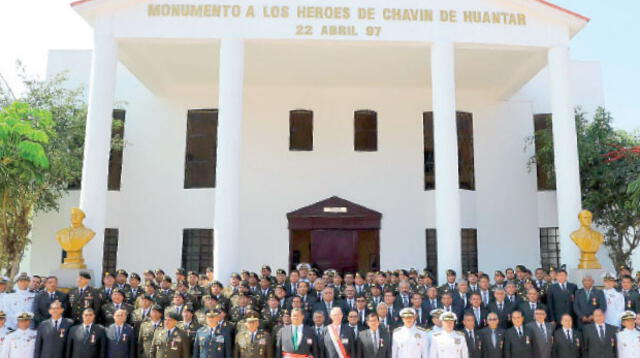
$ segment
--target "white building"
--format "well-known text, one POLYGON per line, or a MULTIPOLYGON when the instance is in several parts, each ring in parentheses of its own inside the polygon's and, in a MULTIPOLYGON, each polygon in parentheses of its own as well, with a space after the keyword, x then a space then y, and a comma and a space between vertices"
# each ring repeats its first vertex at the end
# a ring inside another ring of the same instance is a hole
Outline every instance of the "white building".
POLYGON ((576 227, 581 204, 573 110, 576 105, 591 113, 604 102, 599 64, 569 60, 570 41, 588 23, 588 18, 541 0, 410 0, 270 1, 232 0, 214 4, 200 0, 80 0, 71 6, 95 28, 93 58, 90 51, 51 51, 48 73, 69 70, 70 85, 87 84, 89 109, 82 186, 62 201, 61 212, 39 216, 34 226, 30 272, 47 273, 61 262, 54 231, 68 225, 68 208, 79 205, 89 215, 84 223, 98 233, 84 250, 89 266, 98 273, 116 266, 139 272, 156 267, 198 269, 211 265, 222 279, 241 268, 256 270, 264 263, 283 269, 300 260, 347 269, 429 267, 443 276, 445 269, 493 271, 521 263, 531 267, 554 264, 559 246, 560 262, 578 265, 578 252, 568 236, 576 227), (534 134, 534 116, 552 114, 558 190, 549 190, 526 165, 534 150, 524 142, 534 134), (119 103, 124 107, 126 148, 109 157, 112 111, 119 103))

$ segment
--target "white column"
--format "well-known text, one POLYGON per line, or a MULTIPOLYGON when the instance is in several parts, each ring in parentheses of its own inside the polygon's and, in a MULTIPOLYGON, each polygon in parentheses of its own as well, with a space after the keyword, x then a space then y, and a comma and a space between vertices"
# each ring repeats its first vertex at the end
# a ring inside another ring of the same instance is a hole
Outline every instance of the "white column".
POLYGON ((548 57, 548 63, 550 78, 550 91, 552 114, 552 120, 555 163, 557 206, 558 216, 561 263, 567 264, 568 268, 577 267, 579 259, 579 251, 570 238, 570 233, 578 227, 577 215, 581 209, 581 190, 574 110, 571 99, 569 64, 570 66, 569 48, 565 46, 549 48, 548 57))
POLYGON ((454 43, 449 42, 435 42, 431 49, 431 69, 432 85, 435 170, 435 195, 438 266, 439 284, 445 283, 446 269, 455 269, 460 275, 461 261, 461 231, 457 135, 454 43))
POLYGON ((108 167, 111 137, 111 129, 117 61, 117 45, 112 33, 112 18, 108 16, 101 16, 96 19, 94 30, 94 46, 88 98, 88 110, 85 139, 80 200, 80 207, 86 213, 85 226, 97 232, 94 238, 85 248, 84 253, 86 264, 95 272, 94 282, 100 282, 102 266, 104 231, 106 223, 106 206, 108 167))
POLYGON ((244 44, 242 39, 226 38, 221 40, 220 49, 219 76, 219 92, 218 141, 215 196, 214 231, 214 277, 226 283, 231 273, 239 269, 239 241, 240 219, 239 197, 240 193, 240 167, 242 140, 244 66, 244 44))

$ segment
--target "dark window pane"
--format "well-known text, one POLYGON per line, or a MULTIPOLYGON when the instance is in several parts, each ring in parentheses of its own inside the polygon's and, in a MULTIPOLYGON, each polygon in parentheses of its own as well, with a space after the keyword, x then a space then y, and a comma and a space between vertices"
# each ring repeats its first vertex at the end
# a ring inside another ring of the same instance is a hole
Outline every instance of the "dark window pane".
MULTIPOLYGON (((545 140, 546 138, 550 138, 551 142, 550 145, 553 145, 553 138, 551 130, 552 124, 551 114, 536 114, 534 117, 535 145, 536 154, 546 145, 545 140), (551 135, 550 137, 541 137, 539 136, 541 132, 548 129, 551 135)), ((552 152, 550 161, 544 158, 537 158, 536 162, 536 166, 538 190, 556 190, 556 184, 553 175, 553 154, 552 152), (551 173, 546 171, 551 169, 551 173)))
POLYGON ((423 119, 424 163, 424 186, 425 190, 431 190, 435 189, 435 176, 434 153, 434 145, 433 122, 433 112, 423 112, 423 119))
POLYGON ((477 229, 461 229, 461 252, 462 268, 462 272, 478 272, 478 263, 477 240, 477 229))
POLYGON ((357 151, 377 151, 377 112, 370 110, 359 110, 354 113, 354 149, 357 151))
POLYGON ((213 267, 213 229, 183 229, 183 235, 182 258, 182 265, 187 271, 204 272, 207 267, 213 267))
POLYGON ((463 112, 457 112, 456 115, 457 119, 458 155, 459 185, 460 189, 475 190, 474 150, 473 145, 473 118, 471 113, 463 112))
POLYGON ((436 229, 426 229, 426 254, 427 262, 426 267, 429 272, 431 272, 434 278, 434 282, 437 286, 438 271, 437 268, 438 264, 437 247, 437 240, 436 229))
POLYGON ((290 131, 290 150, 301 151, 311 151, 313 148, 313 112, 308 110, 292 110, 289 117, 290 131))
POLYGON ((548 227, 546 228, 540 228, 540 245, 541 263, 542 267, 548 270, 552 266, 558 268, 560 265, 559 233, 559 229, 556 227, 548 227))
POLYGON ((187 117, 186 151, 185 156, 185 167, 184 188, 211 188, 215 187, 215 178, 217 146, 217 135, 218 113, 218 109, 200 109, 198 110, 189 110, 187 117))
POLYGON ((116 228, 106 228, 104 233, 103 256, 103 263, 102 268, 103 272, 109 272, 114 273, 116 269, 117 261, 117 255, 119 234, 119 230, 116 228))
MULTIPOLYGON (((120 190, 123 154, 122 148, 111 148, 110 152, 108 172, 108 190, 116 191, 120 190)), ((112 131, 111 136, 112 140, 115 138, 124 138, 124 123, 126 115, 126 111, 121 109, 114 109, 112 113, 113 123, 118 122, 120 124, 116 126, 112 126, 112 131)))

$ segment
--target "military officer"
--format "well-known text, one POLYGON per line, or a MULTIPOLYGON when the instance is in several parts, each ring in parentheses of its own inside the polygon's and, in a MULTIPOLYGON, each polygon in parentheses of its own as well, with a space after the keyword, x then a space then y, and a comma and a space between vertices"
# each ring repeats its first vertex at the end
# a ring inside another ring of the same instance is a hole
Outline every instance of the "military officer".
POLYGON ((191 350, 190 339, 184 331, 177 327, 177 323, 183 317, 174 310, 170 310, 166 314, 164 325, 155 331, 153 340, 151 346, 151 357, 158 358, 191 358, 191 350))
POLYGON ((112 273, 108 272, 104 272, 102 282, 102 286, 99 290, 99 296, 102 303, 110 302, 111 298, 111 293, 116 287, 116 281, 115 277, 112 273))
POLYGON ((115 287, 112 291, 110 302, 109 302, 102 306, 101 312, 102 314, 102 323, 107 327, 114 323, 113 314, 119 309, 124 309, 127 313, 127 323, 131 323, 131 314, 133 311, 133 306, 125 302, 125 291, 115 287))
POLYGON ((127 303, 132 304, 130 305, 135 305, 137 298, 145 294, 144 289, 141 285, 141 277, 136 273, 131 273, 129 280, 129 288, 126 293, 127 303))
POLYGON ((138 357, 143 358, 155 358, 152 354, 152 343, 156 330, 159 330, 163 325, 162 318, 163 310, 162 306, 155 304, 151 309, 149 319, 142 322, 139 330, 137 347, 138 353, 138 357))
POLYGON ((127 281, 129 277, 129 275, 126 270, 122 269, 118 269, 116 272, 115 283, 115 288, 117 288, 121 290, 126 294, 131 289, 131 285, 127 283, 127 281))
POLYGON ((272 339, 269 333, 265 330, 259 328, 260 322, 258 313, 253 311, 246 314, 245 321, 246 329, 240 331, 237 335, 235 341, 234 358, 273 358, 274 356, 272 339))
POLYGON ((70 290, 68 296, 70 311, 70 318, 76 323, 80 323, 82 320, 82 313, 87 308, 92 308, 95 314, 98 315, 100 311, 101 303, 98 291, 89 285, 91 278, 90 272, 85 271, 81 271, 78 276, 77 281, 77 287, 70 290))
POLYGON ((187 333, 192 346, 193 345, 196 333, 201 327, 196 318, 194 314, 194 309, 191 304, 187 304, 182 312, 182 321, 178 322, 178 327, 187 333))
POLYGON ((636 314, 632 311, 625 311, 621 316, 621 318, 623 329, 617 333, 618 353, 618 358, 632 358, 640 356, 640 331, 635 329, 635 324, 636 314))
POLYGON ((131 315, 131 321, 137 334, 141 326, 144 321, 149 320, 150 315, 153 304, 153 300, 150 296, 145 294, 140 301, 141 303, 140 308, 134 310, 131 315))
POLYGON ((7 328, 5 324, 6 322, 6 314, 2 311, 0 311, 0 353, 3 346, 3 343, 7 335, 13 331, 9 329, 10 328, 7 328))
POLYGON ((457 318, 454 312, 444 312, 440 318, 443 324, 443 330, 434 334, 431 341, 429 356, 432 358, 444 357, 449 358, 459 357, 460 358, 467 358, 469 354, 464 334, 453 330, 457 318))
POLYGON ((34 306, 34 302, 36 294, 28 289, 30 278, 26 273, 20 273, 16 279, 16 288, 15 292, 10 293, 4 298, 3 309, 7 317, 6 324, 8 328, 15 329, 17 326, 17 316, 25 312, 33 313, 34 306))
POLYGON ((416 316, 416 311, 412 308, 404 308, 399 312, 403 322, 403 326, 395 329, 393 333, 392 344, 392 356, 395 358, 427 358, 429 354, 427 342, 427 332, 424 328, 420 327, 415 324, 416 316))
POLYGON ((218 308, 210 311, 206 314, 207 322, 207 326, 200 328, 196 334, 194 346, 193 358, 231 358, 233 346, 232 339, 229 333, 229 330, 222 327, 220 322, 222 313, 218 308))
POLYGON ((32 358, 34 355, 36 338, 37 334, 35 330, 30 329, 31 321, 34 315, 30 312, 23 312, 16 316, 17 322, 17 329, 8 335, 2 345, 2 349, 0 353, 0 358, 32 358))

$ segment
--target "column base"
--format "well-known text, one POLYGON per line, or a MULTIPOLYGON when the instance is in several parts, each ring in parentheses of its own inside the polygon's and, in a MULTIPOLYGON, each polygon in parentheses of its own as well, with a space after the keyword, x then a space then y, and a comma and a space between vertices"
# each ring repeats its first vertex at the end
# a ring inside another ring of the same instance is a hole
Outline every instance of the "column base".
POLYGON ((91 285, 95 287, 96 277, 95 279, 94 271, 90 269, 68 268, 60 267, 62 268, 55 269, 51 271, 51 275, 58 277, 58 286, 63 289, 70 289, 77 286, 76 281, 80 272, 85 271, 89 272, 92 278, 91 285))

